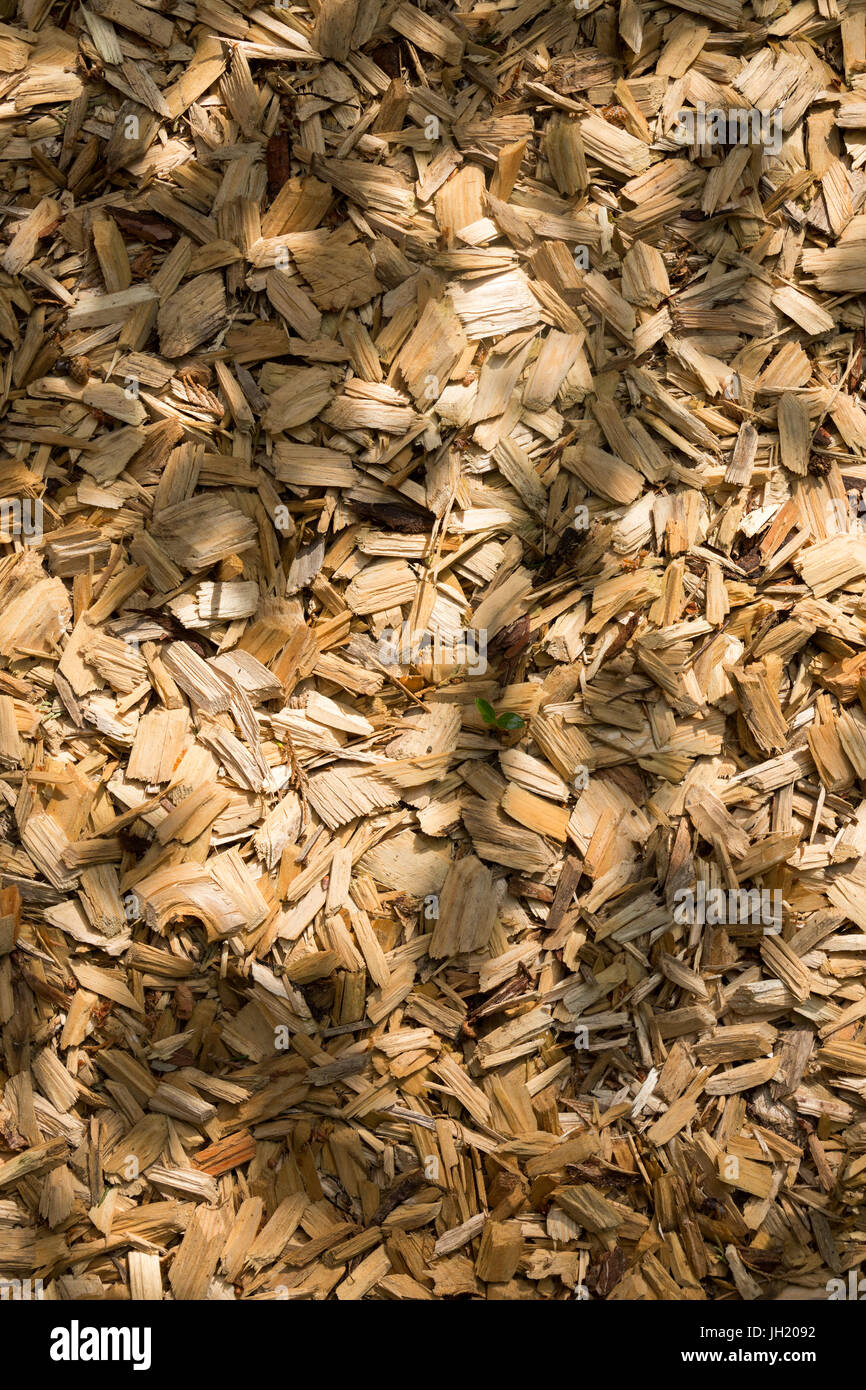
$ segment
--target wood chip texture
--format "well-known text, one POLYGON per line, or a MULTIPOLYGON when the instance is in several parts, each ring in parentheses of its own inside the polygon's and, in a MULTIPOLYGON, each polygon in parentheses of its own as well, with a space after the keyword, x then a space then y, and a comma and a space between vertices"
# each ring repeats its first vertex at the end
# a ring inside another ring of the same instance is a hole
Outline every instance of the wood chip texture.
POLYGON ((7 0, 0 25, 0 1272, 4 1294, 35 1279, 57 1300, 820 1300, 866 1258, 866 533, 866 10, 832 0, 454 4, 453 0, 52 4, 7 0))

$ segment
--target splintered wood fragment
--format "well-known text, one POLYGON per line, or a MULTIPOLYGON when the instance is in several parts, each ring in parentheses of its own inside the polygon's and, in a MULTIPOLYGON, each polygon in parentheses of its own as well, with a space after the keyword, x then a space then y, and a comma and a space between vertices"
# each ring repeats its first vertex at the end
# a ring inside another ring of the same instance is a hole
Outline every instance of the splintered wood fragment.
POLYGON ((771 683, 768 671, 762 663, 755 663, 749 668, 731 669, 729 675, 740 710, 759 747, 766 753, 779 752, 785 747, 787 740, 787 729, 780 706, 777 692, 771 683))
POLYGON ((778 405, 778 423, 781 459, 785 467, 797 476, 804 476, 807 470, 811 432, 808 409, 802 398, 792 393, 786 393, 781 396, 778 405))
POLYGON ((458 63, 463 53, 463 42, 454 30, 445 26, 409 3, 402 3, 391 15, 389 22, 392 28, 411 41, 418 47, 451 64, 458 63))
POLYGON ((193 278, 161 304, 157 320, 161 354, 169 358, 180 357, 214 336, 227 322, 226 302, 223 278, 219 273, 207 273, 193 278))
POLYGON ((397 363, 411 393, 422 409, 439 397, 444 390, 455 366, 466 351, 467 339, 449 301, 439 303, 431 300, 427 305, 415 329, 400 352, 397 363))
POLYGON ((256 1152, 255 1140, 248 1130, 241 1130, 236 1133, 198 1151, 193 1158, 194 1165, 214 1177, 219 1177, 237 1167, 249 1162, 256 1152))
POLYGON ((34 1145, 0 1164, 0 1190, 14 1186, 29 1177, 38 1177, 50 1172, 67 1161, 69 1154, 69 1147, 64 1137, 58 1137, 34 1145))
POLYGON ((545 151, 556 186, 561 193, 571 195, 581 192, 589 184, 583 140, 578 124, 573 120, 554 118, 549 125, 545 141, 545 151))
POLYGON ((725 482, 739 487, 747 485, 751 477, 758 446, 758 434, 754 427, 747 421, 741 426, 733 453, 725 475, 725 482))
POLYGON ((157 1253, 130 1250, 127 1257, 128 1261, 130 1296, 136 1300, 145 1301, 161 1301, 163 1297, 163 1289, 159 1257, 157 1253))
POLYGON ((564 1170, 567 1165, 581 1163, 600 1150, 600 1140, 596 1131, 589 1130, 573 1137, 568 1136, 551 1148, 547 1153, 528 1160, 526 1164, 527 1177, 535 1178, 564 1170))
POLYGON ((20 932, 21 897, 17 888, 13 885, 6 888, 0 889, 0 955, 7 956, 14 948, 20 932))
POLYGON ((589 444, 567 447, 562 456, 563 465, 581 479, 588 488, 613 502, 624 503, 634 502, 642 492, 642 480, 640 475, 631 465, 603 450, 589 444))
POLYGON ((261 1267, 270 1263, 279 1258, 288 1243, 297 1230, 308 1204, 308 1200, 302 1192, 287 1197, 277 1206, 270 1218, 262 1228, 248 1251, 247 1258, 254 1267, 261 1267))
POLYGON ((500 470, 526 503, 533 511, 540 512, 547 506, 547 493, 527 455, 512 439, 502 440, 494 452, 494 457, 500 470))
POLYGON ((489 1283, 505 1283, 514 1275, 523 1252, 523 1240, 521 1228, 517 1222, 491 1220, 487 1221, 482 1232, 475 1268, 477 1276, 489 1283))
POLYGON ((384 1247, 379 1247, 373 1251, 355 1267, 337 1287, 335 1296, 341 1301, 357 1301, 364 1298, 378 1285, 391 1269, 392 1265, 384 1247))
POLYGON ((489 869, 472 855, 468 855, 452 866, 446 878, 439 898, 437 919, 430 945, 430 955, 437 957, 453 956, 465 951, 476 950, 487 944, 496 919, 496 902, 493 877, 489 869))
POLYGON ((60 205, 54 198, 45 197, 18 224, 14 234, 0 259, 0 264, 8 274, 17 274, 30 263, 34 256, 38 242, 58 220, 60 215, 60 205))
POLYGON ((716 1176, 723 1183, 758 1198, 767 1199, 773 1191, 773 1173, 769 1166, 730 1154, 719 1154, 716 1176))
POLYGON ((745 1063, 726 1072, 716 1074, 707 1081, 705 1089, 708 1095, 730 1095, 756 1088, 771 1080, 777 1074, 780 1058, 772 1057, 745 1063))
POLYGON ((215 1270, 219 1254, 219 1235, 223 1229, 223 1217, 220 1210, 198 1205, 193 1214, 180 1247, 170 1269, 169 1278, 175 1297, 179 1300, 200 1300, 206 1297, 209 1282, 215 1270))

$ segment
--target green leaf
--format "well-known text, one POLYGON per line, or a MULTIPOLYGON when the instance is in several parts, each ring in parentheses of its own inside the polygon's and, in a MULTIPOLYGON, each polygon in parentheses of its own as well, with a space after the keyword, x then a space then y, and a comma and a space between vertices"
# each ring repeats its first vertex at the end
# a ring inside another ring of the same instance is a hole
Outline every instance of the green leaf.
POLYGON ((523 728, 525 723, 524 719, 518 714, 511 712, 507 712, 500 715, 496 720, 497 727, 506 730, 513 730, 523 728))
POLYGON ((492 706, 486 701, 480 698, 475 698, 475 704, 480 714, 482 719, 487 726, 496 724, 496 715, 492 706))

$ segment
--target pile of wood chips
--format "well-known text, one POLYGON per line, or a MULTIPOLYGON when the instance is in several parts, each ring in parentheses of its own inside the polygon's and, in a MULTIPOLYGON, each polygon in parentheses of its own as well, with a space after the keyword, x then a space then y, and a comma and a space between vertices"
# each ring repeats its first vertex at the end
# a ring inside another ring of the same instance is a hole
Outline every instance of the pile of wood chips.
POLYGON ((83 0, 0 0, 0 1284, 39 1279, 55 1299, 818 1299, 866 1254, 866 608, 864 342, 866 271, 866 8, 855 0, 479 0, 83 0), (683 122, 717 109, 773 118, 777 144, 682 140, 683 122))

